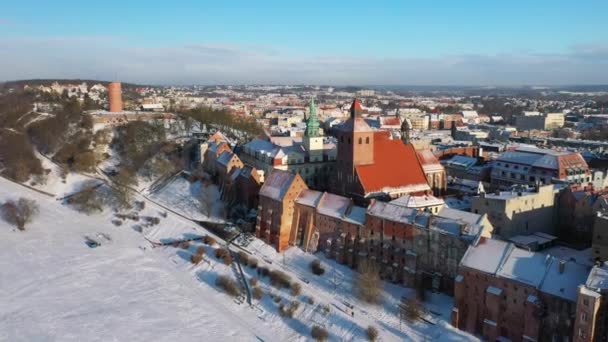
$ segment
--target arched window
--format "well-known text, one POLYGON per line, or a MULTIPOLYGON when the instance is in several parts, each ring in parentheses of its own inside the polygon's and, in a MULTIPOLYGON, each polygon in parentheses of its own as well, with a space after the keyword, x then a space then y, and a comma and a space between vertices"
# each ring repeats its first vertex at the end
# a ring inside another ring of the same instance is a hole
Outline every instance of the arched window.
POLYGON ((370 142, 370 138, 368 137, 366 137, 366 144, 369 144, 370 142))
POLYGON ((348 144, 351 144, 351 139, 349 136, 348 140, 348 144))
POLYGON ((341 143, 344 143, 344 136, 341 136, 341 143))
POLYGON ((360 144, 362 144, 362 139, 363 138, 359 137, 358 142, 360 144))

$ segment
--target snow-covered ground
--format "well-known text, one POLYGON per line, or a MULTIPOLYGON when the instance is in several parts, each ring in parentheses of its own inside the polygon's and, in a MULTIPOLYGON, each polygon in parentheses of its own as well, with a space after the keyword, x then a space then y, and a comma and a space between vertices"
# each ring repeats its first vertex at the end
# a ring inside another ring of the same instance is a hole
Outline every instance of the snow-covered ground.
POLYGON ((224 205, 220 199, 220 193, 216 185, 212 184, 204 185, 199 181, 191 183, 183 177, 178 176, 173 178, 163 187, 157 192, 150 195, 150 198, 192 219, 202 221, 222 221, 221 217, 224 209, 224 205), (201 192, 209 199, 206 203, 202 203, 199 199, 201 196, 201 192), (210 205, 210 216, 207 215, 207 210, 202 207, 206 205, 210 205))
MULTIPOLYGON (((425 322, 407 323, 400 328, 395 305, 402 295, 410 295, 412 291, 386 283, 384 304, 377 306, 364 305, 353 296, 350 284, 354 273, 348 268, 322 258, 327 273, 322 276, 314 276, 309 270, 309 262, 317 257, 292 247, 283 257, 261 241, 255 239, 247 248, 263 265, 284 271, 302 285, 302 295, 294 297, 286 290, 278 290, 270 286, 267 277, 259 280, 266 294, 261 301, 254 300, 252 307, 219 291, 214 281, 219 274, 236 278, 236 268, 219 263, 213 254, 215 248, 195 242, 187 249, 168 246, 152 248, 150 241, 164 241, 199 236, 206 233, 200 226, 169 212, 149 201, 137 215, 160 217, 160 224, 145 228, 143 221, 123 220, 119 227, 111 223, 117 217, 109 210, 89 216, 80 213, 52 198, 0 178, 0 202, 10 198, 24 197, 35 199, 41 208, 38 216, 22 233, 0 219, 0 340, 123 341, 193 341, 310 341, 310 329, 313 324, 325 326, 329 330, 331 340, 365 340, 365 328, 372 325, 379 329, 381 341, 424 340, 462 341, 475 338, 448 326, 451 298, 441 295, 432 295, 425 305, 438 315, 429 315, 435 326, 425 322), (270 296, 270 292, 284 303, 301 301, 293 319, 281 317, 278 313, 278 304, 270 296), (197 265, 191 263, 190 256, 199 247, 205 248, 205 260, 197 265), (85 242, 87 236, 101 243, 98 248, 89 248, 85 242), (354 305, 353 317, 344 302, 354 305), (308 304, 308 295, 315 299, 314 304, 308 304), (327 304, 330 308, 328 314, 322 308, 327 304)), ((190 184, 184 180, 172 183, 159 194, 165 204, 188 214, 190 184), (182 200, 171 201, 171 193, 182 200)), ((244 267, 247 278, 257 276, 255 269, 244 267)))

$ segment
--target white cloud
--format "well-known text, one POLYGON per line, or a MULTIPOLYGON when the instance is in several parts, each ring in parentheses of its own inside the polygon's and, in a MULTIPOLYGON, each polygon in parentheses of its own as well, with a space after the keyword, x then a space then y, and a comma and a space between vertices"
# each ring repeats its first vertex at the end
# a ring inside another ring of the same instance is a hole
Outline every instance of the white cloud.
POLYGON ((361 85, 366 84, 435 85, 511 85, 534 84, 608 84, 608 45, 578 45, 561 54, 548 54, 527 52, 492 55, 455 55, 436 58, 361 58, 354 56, 327 55, 323 56, 304 56, 270 47, 197 44, 174 46, 144 47, 133 45, 126 41, 112 37, 73 37, 75 38, 21 39, 0 39, 0 77, 5 79, 52 78, 68 78, 119 79, 126 82, 164 84, 228 84, 263 83, 361 85))

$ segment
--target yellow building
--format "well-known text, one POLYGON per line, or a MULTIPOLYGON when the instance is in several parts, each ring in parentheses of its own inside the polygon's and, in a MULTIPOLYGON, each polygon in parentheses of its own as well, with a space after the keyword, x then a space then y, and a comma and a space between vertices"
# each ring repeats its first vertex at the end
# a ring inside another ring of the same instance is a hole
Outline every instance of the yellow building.
POLYGON ((481 193, 479 197, 474 198, 472 204, 472 212, 482 215, 486 213, 494 228, 494 233, 506 239, 510 238, 517 235, 528 235, 533 233, 540 232, 551 234, 555 234, 554 205, 555 196, 553 184, 544 186, 537 186, 529 190, 526 186, 516 186, 510 191, 505 191, 493 193, 481 193))

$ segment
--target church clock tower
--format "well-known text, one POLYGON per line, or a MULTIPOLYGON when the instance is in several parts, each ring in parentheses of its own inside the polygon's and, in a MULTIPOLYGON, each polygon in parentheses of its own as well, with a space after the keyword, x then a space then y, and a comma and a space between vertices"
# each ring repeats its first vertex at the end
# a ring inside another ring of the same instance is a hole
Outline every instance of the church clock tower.
POLYGON ((316 115, 316 108, 314 98, 311 98, 309 108, 309 114, 308 118, 306 122, 306 128, 305 133, 303 139, 303 144, 308 153, 311 162, 322 161, 323 159, 323 137, 319 131, 319 122, 316 115))

